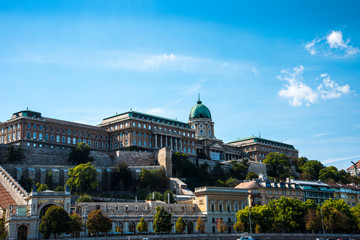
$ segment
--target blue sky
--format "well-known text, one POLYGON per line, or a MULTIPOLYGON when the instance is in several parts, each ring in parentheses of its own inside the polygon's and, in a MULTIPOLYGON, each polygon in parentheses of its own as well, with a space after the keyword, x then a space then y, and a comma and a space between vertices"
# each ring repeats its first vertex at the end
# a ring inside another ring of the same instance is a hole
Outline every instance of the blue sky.
POLYGON ((215 127, 215 135, 226 142, 260 133, 263 138, 294 144, 302 156, 321 161, 325 164, 343 168, 360 159, 360 22, 359 1, 143 1, 0 1, 0 104, 0 122, 9 119, 12 113, 27 108, 41 112, 44 116, 98 125, 103 118, 132 109, 187 122, 190 109, 197 101, 197 92, 201 92, 201 98, 211 111, 215 127))

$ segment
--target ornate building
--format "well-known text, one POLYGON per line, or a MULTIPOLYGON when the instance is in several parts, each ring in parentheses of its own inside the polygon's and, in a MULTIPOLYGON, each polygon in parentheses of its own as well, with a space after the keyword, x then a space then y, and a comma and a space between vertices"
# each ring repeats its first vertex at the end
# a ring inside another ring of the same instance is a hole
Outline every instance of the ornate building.
POLYGON ((200 158, 221 161, 241 159, 246 151, 253 161, 261 162, 269 152, 281 152, 294 157, 298 157, 298 152, 292 145, 254 137, 236 140, 227 144, 215 137, 214 124, 210 111, 199 98, 196 105, 190 111, 188 123, 130 110, 126 112, 105 118, 99 125, 95 126, 45 117, 41 113, 28 110, 21 111, 14 113, 10 119, 0 124, 0 144, 10 144, 35 147, 66 148, 81 142, 88 144, 92 150, 110 152, 129 149, 140 151, 152 152, 165 147, 188 154, 191 159, 200 158))

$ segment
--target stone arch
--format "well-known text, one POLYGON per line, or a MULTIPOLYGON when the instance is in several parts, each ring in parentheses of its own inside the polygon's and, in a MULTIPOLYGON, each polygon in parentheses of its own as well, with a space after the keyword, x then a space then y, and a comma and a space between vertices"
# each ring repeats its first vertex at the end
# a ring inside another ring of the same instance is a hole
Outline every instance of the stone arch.
POLYGON ((54 205, 62 207, 64 207, 55 202, 45 202, 47 203, 43 203, 38 209, 38 215, 41 220, 41 217, 45 215, 45 214, 48 209, 49 208, 54 205))
POLYGON ((17 240, 27 240, 28 234, 28 227, 25 225, 23 224, 19 226, 18 229, 17 236, 17 240))

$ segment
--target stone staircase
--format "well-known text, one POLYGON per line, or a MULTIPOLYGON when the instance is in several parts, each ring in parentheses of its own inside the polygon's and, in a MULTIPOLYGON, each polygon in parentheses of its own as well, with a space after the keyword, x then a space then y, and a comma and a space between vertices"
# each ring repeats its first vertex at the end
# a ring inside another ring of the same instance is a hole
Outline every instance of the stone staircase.
POLYGON ((3 209, 10 205, 26 205, 27 203, 25 199, 29 196, 29 195, 13 177, 1 166, 0 167, 0 208, 3 209))

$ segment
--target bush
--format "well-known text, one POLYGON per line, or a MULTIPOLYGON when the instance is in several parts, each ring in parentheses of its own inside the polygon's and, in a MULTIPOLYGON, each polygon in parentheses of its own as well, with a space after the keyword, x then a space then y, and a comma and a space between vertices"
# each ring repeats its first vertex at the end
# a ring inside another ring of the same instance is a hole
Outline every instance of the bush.
POLYGON ((86 195, 86 194, 81 196, 75 201, 78 202, 93 202, 92 197, 90 195, 86 195))

